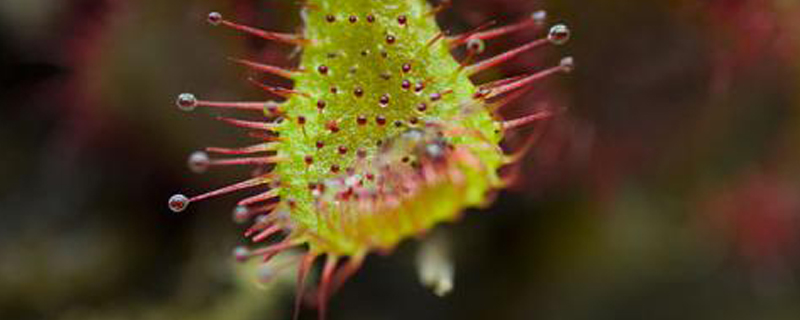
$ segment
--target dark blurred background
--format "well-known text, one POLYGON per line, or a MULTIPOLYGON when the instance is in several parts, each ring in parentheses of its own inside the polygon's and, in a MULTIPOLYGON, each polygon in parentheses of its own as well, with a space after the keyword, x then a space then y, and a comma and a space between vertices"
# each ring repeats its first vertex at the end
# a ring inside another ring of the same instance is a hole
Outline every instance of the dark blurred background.
MULTIPOLYGON (((497 202, 487 210, 471 210, 460 223, 437 228, 451 240, 456 268, 455 290, 440 299, 418 283, 414 262, 418 241, 404 242, 392 256, 370 256, 364 268, 333 298, 330 319, 800 319, 800 17, 800 0, 723 0, 595 1, 459 0, 438 19, 446 29, 461 33, 494 18, 503 24, 518 21, 537 9, 547 9, 552 22, 567 22, 575 34, 570 44, 525 55, 480 80, 486 81, 554 65, 562 55, 573 55, 578 63, 575 73, 540 83, 509 115, 543 102, 569 110, 547 126, 545 136, 523 165, 525 180, 499 195, 497 202)), ((227 56, 252 57, 283 65, 293 64, 289 49, 206 26, 205 14, 217 10, 236 20, 274 30, 292 31, 300 25, 297 3, 278 0, 2 0, 0 10, 0 319, 288 319, 291 315, 292 279, 283 279, 265 287, 254 280, 256 266, 233 264, 229 252, 240 240, 240 228, 230 220, 231 198, 211 201, 179 215, 167 211, 166 199, 175 192, 195 193, 225 184, 248 173, 231 169, 194 176, 185 167, 186 154, 208 145, 243 145, 247 139, 202 112, 186 115, 172 105, 176 94, 187 91, 215 99, 264 99, 245 80, 247 72, 224 60, 227 56)), ((489 42, 487 55, 500 52, 543 35, 532 30, 489 42)), ((306 309, 301 317, 314 320, 316 312, 306 309)))

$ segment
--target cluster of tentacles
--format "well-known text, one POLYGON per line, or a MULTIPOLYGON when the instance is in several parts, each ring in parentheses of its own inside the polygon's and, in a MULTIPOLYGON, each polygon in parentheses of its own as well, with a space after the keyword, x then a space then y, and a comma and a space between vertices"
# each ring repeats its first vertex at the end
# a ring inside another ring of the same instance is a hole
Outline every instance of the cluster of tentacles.
POLYGON ((169 198, 169 207, 176 212, 184 211, 190 203, 229 193, 248 190, 261 190, 239 201, 233 215, 236 222, 254 221, 244 235, 255 243, 270 242, 262 248, 240 247, 235 250, 235 258, 242 261, 256 257, 266 261, 289 249, 307 247, 299 263, 297 304, 299 308, 307 275, 318 258, 325 257, 316 294, 320 317, 324 317, 327 298, 358 269, 368 252, 387 252, 405 238, 427 232, 437 223, 455 220, 465 208, 487 203, 487 194, 506 185, 508 177, 499 176, 498 169, 517 163, 531 142, 508 154, 499 146, 506 132, 552 116, 552 110, 536 110, 518 119, 501 120, 498 111, 527 93, 535 82, 557 73, 572 71, 572 58, 565 58, 555 67, 475 86, 468 78, 541 46, 564 44, 570 37, 569 29, 560 23, 549 28, 546 36, 490 58, 479 59, 486 41, 520 30, 544 28, 546 15, 543 11, 533 13, 528 19, 496 28, 489 23, 462 35, 449 35, 439 29, 433 17, 446 6, 431 7, 422 1, 376 1, 358 0, 347 2, 308 0, 303 8, 304 30, 302 34, 271 32, 232 22, 215 12, 208 15, 208 22, 282 44, 297 46, 303 50, 300 66, 290 69, 244 59, 231 59, 247 68, 293 80, 294 88, 280 88, 249 79, 254 84, 283 102, 225 102, 200 100, 191 94, 180 94, 176 105, 183 111, 208 108, 249 111, 261 119, 219 117, 220 121, 245 130, 260 143, 242 148, 207 148, 188 157, 191 170, 201 173, 211 167, 246 165, 257 168, 253 177, 238 183, 189 198, 179 194, 169 198), (452 50, 464 50, 465 56, 460 62, 451 57, 452 50), (210 153, 229 157, 212 159, 210 153))

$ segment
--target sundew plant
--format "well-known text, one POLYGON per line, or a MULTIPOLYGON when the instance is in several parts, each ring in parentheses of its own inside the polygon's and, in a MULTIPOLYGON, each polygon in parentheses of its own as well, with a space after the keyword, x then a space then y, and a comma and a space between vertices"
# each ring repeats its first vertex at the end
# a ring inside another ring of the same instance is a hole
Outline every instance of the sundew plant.
POLYGON ((496 26, 489 23, 460 35, 451 35, 438 27, 435 17, 448 3, 432 6, 424 0, 306 0, 301 11, 303 25, 300 33, 284 33, 261 30, 227 20, 221 13, 210 13, 207 22, 300 49, 300 61, 298 66, 276 66, 263 61, 233 59, 242 66, 292 80, 292 88, 282 88, 250 79, 254 85, 280 101, 212 102, 187 93, 178 95, 177 106, 186 112, 201 108, 218 108, 258 115, 259 120, 219 117, 220 121, 242 129, 259 142, 249 146, 230 148, 211 147, 189 155, 189 167, 199 173, 212 167, 253 166, 256 175, 229 186, 195 196, 173 195, 167 204, 175 212, 184 211, 190 204, 219 195, 248 190, 258 192, 239 201, 233 212, 235 221, 253 223, 244 233, 255 245, 234 250, 235 258, 241 261, 256 258, 266 261, 290 249, 304 252, 297 261, 299 279, 295 314, 300 306, 307 276, 317 260, 321 265, 320 283, 315 291, 320 317, 324 317, 327 298, 358 269, 370 252, 387 253, 405 238, 423 235, 438 223, 456 220, 466 208, 488 205, 488 194, 504 187, 513 176, 499 174, 501 168, 517 164, 534 139, 512 151, 503 146, 505 134, 553 116, 553 110, 539 109, 519 118, 503 119, 497 111, 518 98, 543 78, 573 69, 571 57, 548 69, 481 84, 474 83, 470 78, 529 50, 548 45, 564 44, 571 36, 567 26, 557 24, 546 28, 546 14, 542 11, 532 13, 529 18, 496 26), (525 29, 542 29, 547 35, 493 57, 482 57, 486 41, 525 29), (452 53, 458 49, 465 53, 459 62, 452 53))

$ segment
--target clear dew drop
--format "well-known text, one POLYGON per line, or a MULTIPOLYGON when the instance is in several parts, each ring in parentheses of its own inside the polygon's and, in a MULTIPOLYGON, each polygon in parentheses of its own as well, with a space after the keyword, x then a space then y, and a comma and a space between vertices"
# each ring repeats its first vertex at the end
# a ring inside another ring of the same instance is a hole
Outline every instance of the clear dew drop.
POLYGON ((176 104, 179 109, 187 112, 192 111, 197 107, 198 102, 196 98, 193 94, 189 93, 183 93, 178 96, 176 100, 176 104))
POLYGON ((190 170, 195 173, 203 173, 207 171, 210 165, 210 160, 208 154, 204 152, 200 151, 196 151, 191 154, 188 159, 187 163, 190 170))
POLYGON ((480 54, 484 52, 485 48, 485 43, 482 39, 478 38, 470 38, 467 42, 466 46, 469 51, 474 54, 480 54))
POLYGON ((233 211, 233 221, 238 224, 242 224, 247 222, 249 218, 249 212, 247 208, 243 206, 237 206, 233 211))
POLYGON ((573 71, 575 66, 574 59, 573 57, 566 57, 562 58, 559 65, 562 69, 563 71, 568 73, 573 71))
POLYGON ((207 19, 207 20, 210 24, 215 26, 220 24, 221 23, 223 19, 222 15, 218 12, 212 12, 208 14, 207 19))
POLYGON ((233 251, 233 255, 234 257, 237 262, 246 262, 250 257, 250 251, 247 247, 243 246, 237 246, 233 251))
POLYGON ((551 27, 548 34, 548 40, 553 44, 558 45, 562 45, 566 43, 570 39, 571 33, 569 29, 566 25, 562 24, 558 24, 551 27))
POLYGON ((185 210, 188 206, 190 202, 188 198, 185 196, 181 194, 174 194, 168 201, 168 207, 174 212, 181 212, 185 210))
POLYGON ((543 10, 538 10, 540 11, 536 11, 531 14, 531 18, 537 26, 541 26, 545 24, 547 19, 547 12, 543 10))

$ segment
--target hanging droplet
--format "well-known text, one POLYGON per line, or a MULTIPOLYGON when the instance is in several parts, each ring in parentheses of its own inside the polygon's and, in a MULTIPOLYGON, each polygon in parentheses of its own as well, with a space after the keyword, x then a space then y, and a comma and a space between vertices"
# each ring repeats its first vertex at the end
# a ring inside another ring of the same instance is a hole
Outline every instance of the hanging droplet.
POLYGON ((211 24, 215 26, 220 24, 221 23, 223 19, 222 15, 218 12, 210 12, 207 17, 207 21, 211 24))
POLYGON ((559 64, 563 71, 568 73, 573 71, 574 69, 574 61, 573 57, 565 57, 561 59, 560 64, 559 64))
POLYGON ((534 12, 531 14, 531 18, 537 26, 541 26, 545 24, 547 19, 547 12, 543 10, 539 10, 539 11, 534 12))
POLYGON ((249 213, 248 209, 244 206, 237 206, 233 211, 233 221, 238 224, 242 224, 248 221, 249 217, 249 213))
POLYGON ((212 25, 219 25, 222 21, 222 14, 221 14, 218 12, 213 12, 208 14, 208 23, 210 23, 212 25))
POLYGON ((548 40, 553 44, 558 45, 562 45, 566 43, 569 39, 571 35, 569 28, 563 24, 559 24, 552 26, 548 34, 548 40))
POLYGON ((474 54, 479 54, 484 52, 485 48, 485 43, 482 39, 478 38, 470 38, 467 42, 466 46, 468 51, 474 54))
POLYGON ((243 246, 239 246, 234 249, 233 254, 235 260, 239 262, 243 262, 247 261, 250 257, 250 251, 247 247, 243 246))
POLYGON ((427 286, 437 295, 441 297, 450 293, 453 289, 455 272, 455 266, 451 257, 452 251, 448 234, 438 233, 426 239, 422 244, 417 254, 417 269, 419 278, 423 285, 427 286))
POLYGON ((188 198, 185 196, 181 194, 176 194, 171 197, 168 201, 168 205, 170 209, 174 212, 181 212, 185 210, 188 206, 190 202, 188 198))
POLYGON ((176 104, 180 110, 187 111, 187 112, 192 111, 197 107, 198 103, 196 98, 193 94, 189 93, 180 94, 176 100, 176 104))
POLYGON ((210 165, 210 160, 208 154, 204 152, 200 151, 196 151, 191 154, 188 159, 188 166, 192 172, 197 173, 202 173, 206 172, 210 165))

